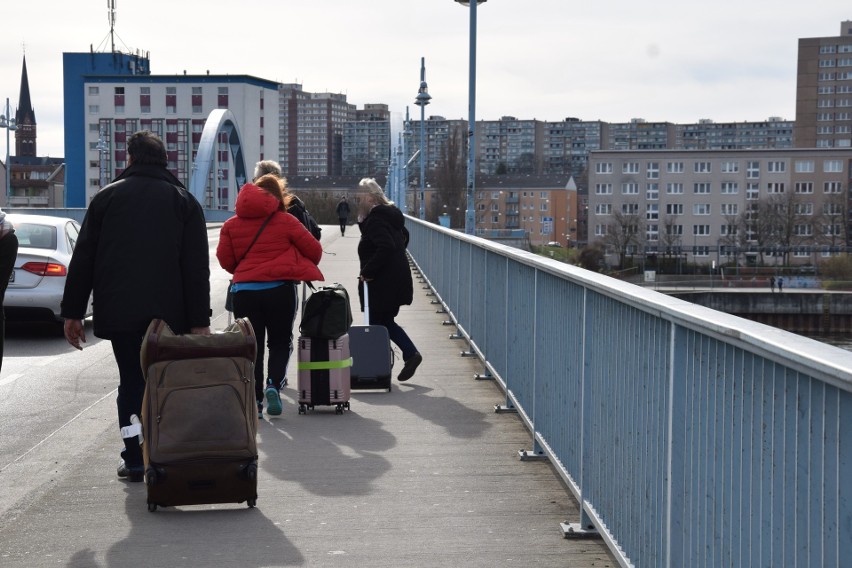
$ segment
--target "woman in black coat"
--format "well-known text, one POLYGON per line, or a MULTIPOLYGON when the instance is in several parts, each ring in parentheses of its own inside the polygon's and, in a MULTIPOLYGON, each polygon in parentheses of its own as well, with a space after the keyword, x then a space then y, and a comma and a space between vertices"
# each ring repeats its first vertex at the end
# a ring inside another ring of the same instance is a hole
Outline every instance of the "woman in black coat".
POLYGON ((391 340, 401 349, 405 365, 397 378, 400 382, 411 378, 422 361, 422 357, 408 335, 394 320, 401 305, 410 305, 413 300, 413 284, 406 253, 408 233, 404 226, 404 217, 401 212, 385 195, 382 189, 373 178, 364 178, 359 184, 359 224, 361 235, 358 250, 360 263, 359 294, 363 311, 363 281, 368 283, 370 323, 386 327, 391 340))

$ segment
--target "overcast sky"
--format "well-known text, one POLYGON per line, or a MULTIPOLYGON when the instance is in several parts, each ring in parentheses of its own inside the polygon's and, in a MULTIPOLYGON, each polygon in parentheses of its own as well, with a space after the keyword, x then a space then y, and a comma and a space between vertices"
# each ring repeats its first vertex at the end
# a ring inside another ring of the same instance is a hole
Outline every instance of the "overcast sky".
MULTIPOLYGON (((633 118, 681 123, 707 118, 717 121, 758 121, 774 116, 795 120, 797 38, 838 36, 841 21, 852 19, 851 0, 716 0, 708 3, 679 0, 489 0, 478 8, 477 119, 494 120, 502 116, 555 121, 566 117, 622 123, 633 118)), ((452 118, 467 118, 469 10, 451 0, 243 0, 236 1, 116 0, 116 47, 124 51, 139 49, 150 53, 152 74, 245 74, 280 82, 300 82, 307 91, 345 93, 352 104, 387 103, 393 112, 404 112, 406 104, 419 119, 419 109, 412 104, 419 84, 420 57, 426 57, 426 77, 433 100, 426 113, 452 118)), ((22 57, 25 49, 33 105, 37 114, 39 155, 63 156, 62 52, 109 51, 108 0, 29 0, 4 3, 0 36, 0 106, 9 96, 13 111, 19 96, 22 57)))

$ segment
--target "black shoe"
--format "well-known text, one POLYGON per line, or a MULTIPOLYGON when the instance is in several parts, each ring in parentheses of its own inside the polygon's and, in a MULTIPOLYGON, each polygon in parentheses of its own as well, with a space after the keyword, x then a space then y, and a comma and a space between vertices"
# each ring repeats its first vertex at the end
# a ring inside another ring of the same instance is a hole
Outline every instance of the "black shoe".
POLYGON ((398 381, 403 382, 409 380, 414 374, 417 367, 421 364, 423 359, 421 354, 416 353, 409 358, 406 362, 398 377, 398 381))
POLYGON ((125 461, 123 459, 119 465, 117 471, 118 477, 126 479, 131 482, 142 482, 144 479, 144 466, 127 466, 125 461))

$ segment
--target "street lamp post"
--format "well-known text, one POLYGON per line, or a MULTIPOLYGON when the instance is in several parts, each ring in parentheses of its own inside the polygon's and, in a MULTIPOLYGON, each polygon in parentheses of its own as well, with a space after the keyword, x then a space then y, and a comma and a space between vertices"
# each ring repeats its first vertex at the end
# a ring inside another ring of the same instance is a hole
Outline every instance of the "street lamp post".
POLYGON ((400 196, 402 203, 402 210, 407 213, 410 213, 409 209, 407 191, 408 193, 408 168, 410 160, 409 161, 406 145, 406 140, 410 138, 411 134, 410 124, 409 109, 407 105, 402 140, 402 157, 401 168, 402 180, 400 196))
POLYGON ((469 6, 470 12, 469 53, 469 120, 468 143, 467 178, 467 204, 465 220, 465 234, 475 234, 475 218, 474 203, 475 181, 475 108, 476 76, 476 25, 477 5, 488 0, 478 0, 474 2, 467 0, 454 0, 465 6, 469 6))
POLYGON ((428 92, 428 87, 425 78, 425 57, 421 57, 421 76, 420 87, 414 104, 420 107, 421 111, 420 134, 420 192, 419 217, 421 220, 425 219, 425 122, 425 106, 430 103, 431 97, 428 92))
POLYGON ((6 204, 9 205, 11 197, 10 168, 9 160, 10 156, 10 130, 17 130, 17 127, 15 119, 11 117, 9 98, 6 98, 6 110, 5 114, 0 115, 0 128, 6 128, 6 151, 5 170, 6 168, 5 184, 6 204))

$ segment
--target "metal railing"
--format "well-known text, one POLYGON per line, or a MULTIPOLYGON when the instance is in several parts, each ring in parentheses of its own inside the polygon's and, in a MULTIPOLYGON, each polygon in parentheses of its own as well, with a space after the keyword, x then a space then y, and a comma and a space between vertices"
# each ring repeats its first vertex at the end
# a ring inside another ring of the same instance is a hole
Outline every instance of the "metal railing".
POLYGON ((842 566, 852 558, 852 353, 773 328, 684 302, 640 287, 408 217, 411 257, 459 332, 505 392, 507 407, 514 407, 533 435, 532 455, 548 456, 580 504, 581 518, 576 526, 562 525, 567 537, 597 530, 623 566, 842 566))

